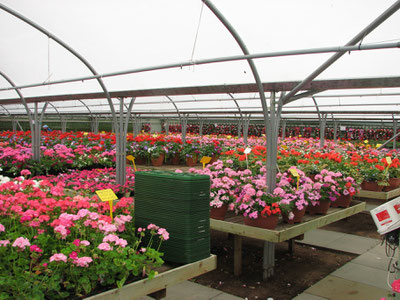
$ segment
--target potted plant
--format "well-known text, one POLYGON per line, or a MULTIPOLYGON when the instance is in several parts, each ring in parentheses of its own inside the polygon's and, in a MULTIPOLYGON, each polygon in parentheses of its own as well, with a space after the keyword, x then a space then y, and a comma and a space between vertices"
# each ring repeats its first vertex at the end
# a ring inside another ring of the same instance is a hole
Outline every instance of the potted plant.
POLYGON ((364 179, 364 180, 361 185, 362 190, 378 191, 382 191, 384 187, 385 186, 389 185, 388 182, 389 176, 388 172, 385 171, 385 167, 379 164, 377 164, 373 166, 369 164, 365 164, 360 168, 360 172, 364 179))
POLYGON ((186 165, 192 167, 196 165, 197 163, 198 157, 200 153, 199 145, 197 142, 187 141, 182 147, 182 149, 180 153, 181 158, 186 161, 186 165))
POLYGON ((149 146, 148 150, 153 167, 154 166, 159 166, 163 165, 164 157, 165 159, 165 154, 168 150, 166 146, 161 143, 155 143, 150 147, 149 146))
POLYGON ((243 186, 241 193, 235 202, 235 212, 244 216, 244 224, 246 225, 268 229, 275 229, 278 223, 281 212, 279 207, 280 197, 266 192, 258 188, 252 182, 243 186))
MULTIPOLYGON (((393 162, 389 165, 388 172, 389 177, 388 182, 389 185, 384 187, 383 191, 388 191, 393 190, 399 187, 400 185, 400 166, 399 159, 397 158, 395 158, 391 161, 393 162)), ((387 165, 386 158, 382 159, 385 161, 385 165, 387 165)))
POLYGON ((334 201, 331 204, 332 207, 345 207, 343 208, 349 207, 350 204, 352 200, 352 197, 356 194, 358 186, 354 178, 350 177, 351 176, 345 177, 343 175, 336 178, 336 179, 338 186, 338 191, 340 192, 340 196, 334 201))
POLYGON ((338 188, 338 184, 336 178, 343 175, 339 172, 334 172, 323 169, 320 173, 315 176, 315 181, 312 188, 319 192, 320 198, 316 201, 311 200, 311 205, 308 206, 307 211, 312 215, 317 214, 321 214, 326 215, 332 201, 335 201, 340 195, 338 188))

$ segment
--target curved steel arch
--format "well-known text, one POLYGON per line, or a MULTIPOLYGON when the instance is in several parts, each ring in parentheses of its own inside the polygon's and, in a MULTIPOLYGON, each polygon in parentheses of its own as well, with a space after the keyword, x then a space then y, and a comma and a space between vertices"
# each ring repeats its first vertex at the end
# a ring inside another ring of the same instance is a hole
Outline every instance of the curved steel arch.
MULTIPOLYGON (((19 89, 15 89, 22 102, 22 103, 26 110, 28 116, 31 132, 33 132, 32 117, 31 112, 24 97, 20 91, 19 89)), ((16 87, 16 86, 14 83, 4 72, 0 71, 0 74, 11 86, 16 87)))
POLYGON ((240 107, 237 101, 230 92, 229 94, 228 92, 228 94, 232 99, 236 105, 240 114, 240 118, 242 118, 242 112, 240 107))
POLYGON ((0 104, 0 105, 8 114, 8 115, 12 116, 10 112, 9 112, 7 108, 0 104))
POLYGON ((181 115, 179 110, 174 100, 167 95, 166 94, 166 98, 172 103, 176 110, 180 121, 181 123, 181 115))
MULTIPOLYGON (((6 6, 0 3, 0 8, 31 26, 44 34, 49 38, 53 40, 72 54, 77 58, 91 71, 93 75, 100 75, 96 71, 87 60, 71 47, 56 36, 51 33, 47 30, 26 17, 6 6)), ((115 110, 112 103, 110 95, 101 78, 96 78, 102 89, 108 101, 113 118, 113 122, 117 125, 115 110)))
POLYGON ((89 108, 86 103, 85 103, 81 100, 77 100, 84 105, 87 109, 89 111, 91 118, 93 116, 92 112, 89 108))

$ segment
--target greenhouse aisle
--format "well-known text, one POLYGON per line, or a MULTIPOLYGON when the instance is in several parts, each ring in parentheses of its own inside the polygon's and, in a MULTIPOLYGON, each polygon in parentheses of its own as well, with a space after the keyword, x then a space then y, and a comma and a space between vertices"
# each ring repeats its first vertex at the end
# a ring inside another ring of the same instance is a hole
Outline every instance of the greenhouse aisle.
MULTIPOLYGON (((301 243, 317 247, 326 248, 360 255, 359 256, 307 289, 301 294, 294 298, 294 300, 339 300, 380 299, 387 296, 391 289, 387 285, 387 269, 390 258, 385 255, 385 246, 380 246, 380 240, 353 235, 324 230, 317 229, 306 233, 305 238, 301 243), (324 242, 320 243, 322 235, 324 242)), ((224 293, 218 290, 207 287, 188 281, 182 283, 168 288, 166 300, 178 299, 187 300, 233 300, 242 298, 224 293)), ((153 299, 148 297, 144 297, 139 300, 148 300, 153 299)))

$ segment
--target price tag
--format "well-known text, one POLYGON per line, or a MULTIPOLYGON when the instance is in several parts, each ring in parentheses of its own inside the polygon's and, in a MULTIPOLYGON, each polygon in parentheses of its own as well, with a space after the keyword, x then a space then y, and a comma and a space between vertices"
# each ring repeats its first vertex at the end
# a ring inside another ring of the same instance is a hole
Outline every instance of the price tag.
POLYGON ((246 155, 250 153, 251 153, 251 151, 252 149, 248 147, 248 148, 245 149, 244 152, 246 155))
POLYGON ((293 176, 298 177, 300 176, 297 171, 296 169, 289 169, 290 172, 293 176))
POLYGON ((300 175, 299 175, 297 170, 295 169, 289 169, 290 173, 297 178, 297 190, 299 189, 299 185, 300 175))
POLYGON ((212 158, 207 156, 203 156, 200 161, 203 165, 203 169, 205 168, 205 164, 209 163, 210 162, 212 158))
POLYGON ((103 190, 97 190, 96 193, 100 199, 100 200, 104 202, 109 201, 117 200, 118 198, 115 194, 112 189, 105 189, 103 190))
POLYGON ((389 165, 393 164, 392 163, 391 157, 386 157, 386 161, 388 164, 389 165))
POLYGON ((105 189, 103 190, 97 190, 96 193, 100 199, 100 200, 104 202, 108 201, 109 203, 110 211, 110 216, 112 221, 113 219, 113 200, 117 200, 118 198, 115 194, 112 189, 105 189))

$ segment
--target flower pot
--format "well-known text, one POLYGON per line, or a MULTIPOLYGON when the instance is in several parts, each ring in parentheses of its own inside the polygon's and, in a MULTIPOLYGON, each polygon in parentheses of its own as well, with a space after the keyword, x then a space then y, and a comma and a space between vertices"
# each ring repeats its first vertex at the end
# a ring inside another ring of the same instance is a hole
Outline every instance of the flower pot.
POLYGON ((294 214, 294 218, 290 220, 289 218, 289 214, 282 214, 282 215, 284 222, 289 223, 287 224, 301 223, 303 217, 306 211, 306 207, 305 206, 302 210, 298 210, 297 207, 295 207, 292 212, 294 214))
POLYGON ((335 200, 336 201, 331 202, 331 207, 335 207, 336 208, 340 207, 345 208, 349 207, 350 204, 352 200, 352 196, 350 194, 346 195, 341 194, 340 197, 335 200))
POLYGON ((214 207, 210 207, 210 218, 216 219, 219 220, 224 220, 225 218, 226 212, 227 214, 228 205, 224 203, 221 207, 218 208, 214 207))
POLYGON ((399 187, 400 185, 400 178, 391 178, 388 180, 389 186, 385 186, 383 189, 383 191, 390 191, 395 189, 399 187))
POLYGON ((197 163, 197 156, 193 157, 186 157, 186 165, 190 167, 194 167, 197 163))
POLYGON ((270 216, 262 217, 260 216, 259 218, 255 219, 244 217, 244 224, 249 226, 262 228, 265 229, 275 229, 277 225, 279 220, 279 216, 277 215, 272 215, 270 216))
POLYGON ((172 165, 179 165, 180 163, 180 157, 178 153, 174 155, 171 159, 171 161, 172 165))
POLYGON ((361 188, 364 190, 373 191, 377 191, 379 192, 383 190, 383 186, 378 185, 377 182, 373 182, 363 181, 361 185, 361 188))
POLYGON ((152 165, 155 166, 162 166, 163 164, 164 159, 165 155, 164 153, 163 153, 158 156, 160 157, 155 158, 151 158, 152 165))
POLYGON ((331 201, 329 200, 323 199, 319 201, 319 205, 314 206, 311 204, 308 205, 306 211, 311 215, 319 214, 326 215, 328 211, 331 204, 331 201))
POLYGON ((209 163, 210 164, 212 164, 218 160, 219 156, 220 155, 213 155, 209 163))
POLYGON ((142 157, 138 156, 140 157, 136 157, 135 162, 135 164, 140 165, 145 165, 146 163, 146 159, 143 157, 142 157))

